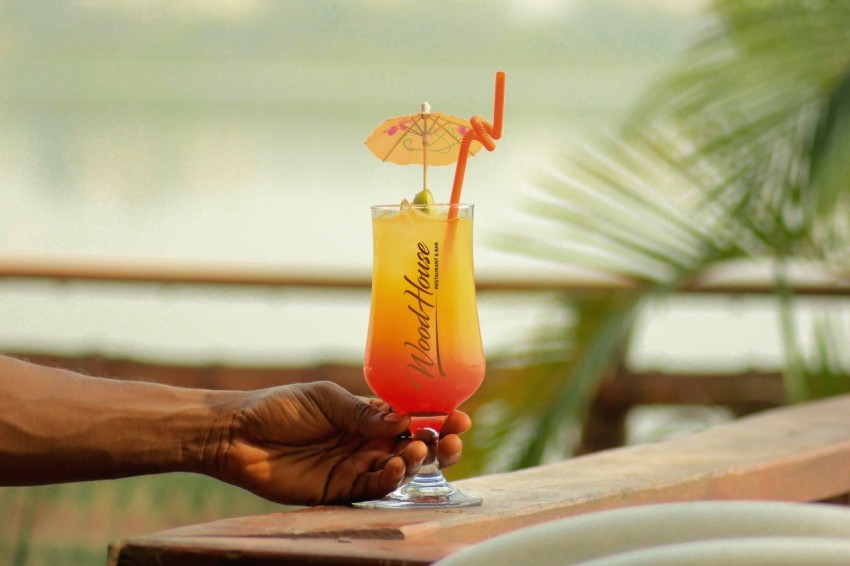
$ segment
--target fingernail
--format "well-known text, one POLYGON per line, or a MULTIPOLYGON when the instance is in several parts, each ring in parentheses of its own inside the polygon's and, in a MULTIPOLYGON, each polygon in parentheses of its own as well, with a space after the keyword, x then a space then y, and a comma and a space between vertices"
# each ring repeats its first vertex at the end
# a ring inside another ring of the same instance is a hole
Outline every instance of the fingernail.
POLYGON ((407 419, 407 416, 399 413, 386 413, 383 417, 383 421, 390 423, 398 423, 403 421, 407 419))

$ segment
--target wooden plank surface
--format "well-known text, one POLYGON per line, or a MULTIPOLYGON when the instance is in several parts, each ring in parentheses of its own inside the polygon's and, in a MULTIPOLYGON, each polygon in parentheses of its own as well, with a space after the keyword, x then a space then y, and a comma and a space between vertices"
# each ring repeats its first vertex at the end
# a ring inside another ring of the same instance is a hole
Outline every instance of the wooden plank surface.
POLYGON ((850 395, 798 406, 772 410, 692 435, 655 444, 617 449, 518 472, 482 476, 457 482, 461 488, 484 499, 483 507, 451 510, 373 510, 344 507, 319 507, 291 512, 231 519, 184 527, 120 542, 110 549, 110 564, 217 564, 226 556, 229 564, 428 564, 467 545, 532 524, 598 510, 664 502, 715 499, 746 499, 804 501, 820 501, 850 492, 850 395))

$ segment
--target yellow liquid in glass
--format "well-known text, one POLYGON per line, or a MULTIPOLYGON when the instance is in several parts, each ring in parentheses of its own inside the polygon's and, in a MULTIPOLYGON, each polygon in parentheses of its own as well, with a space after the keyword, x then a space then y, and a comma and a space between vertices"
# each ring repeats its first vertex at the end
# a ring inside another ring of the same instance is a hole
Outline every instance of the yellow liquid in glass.
POLYGON ((371 310, 364 366, 366 380, 373 391, 397 411, 421 416, 412 428, 433 428, 438 431, 443 416, 452 412, 478 389, 485 374, 485 361, 479 330, 472 258, 472 207, 461 209, 455 218, 449 219, 444 206, 437 205, 426 211, 415 207, 376 207, 373 211, 373 234, 374 248, 371 310))

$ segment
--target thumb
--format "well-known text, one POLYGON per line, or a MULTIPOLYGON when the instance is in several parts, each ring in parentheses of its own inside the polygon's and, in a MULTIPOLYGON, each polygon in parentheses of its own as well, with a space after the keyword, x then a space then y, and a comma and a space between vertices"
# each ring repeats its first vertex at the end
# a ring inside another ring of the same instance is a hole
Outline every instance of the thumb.
POLYGON ((409 417, 396 413, 388 412, 357 397, 338 385, 331 383, 325 383, 314 391, 314 400, 322 409, 329 421, 339 428, 351 434, 369 438, 389 438, 394 437, 406 431, 410 423, 409 417))
POLYGON ((352 411, 353 419, 353 428, 348 431, 370 438, 395 437, 407 431, 410 424, 410 418, 402 414, 387 411, 361 399, 355 397, 356 405, 352 411))

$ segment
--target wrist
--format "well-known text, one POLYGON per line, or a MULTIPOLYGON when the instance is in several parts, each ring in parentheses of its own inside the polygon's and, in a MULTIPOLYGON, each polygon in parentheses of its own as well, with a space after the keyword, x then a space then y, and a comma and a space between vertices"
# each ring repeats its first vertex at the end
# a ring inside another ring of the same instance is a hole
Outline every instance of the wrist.
POLYGON ((233 438, 237 418, 249 392, 237 391, 204 391, 203 408, 200 412, 192 411, 185 416, 192 420, 193 426, 180 450, 184 456, 181 461, 182 471, 200 473, 218 479, 223 479, 222 465, 233 438))

